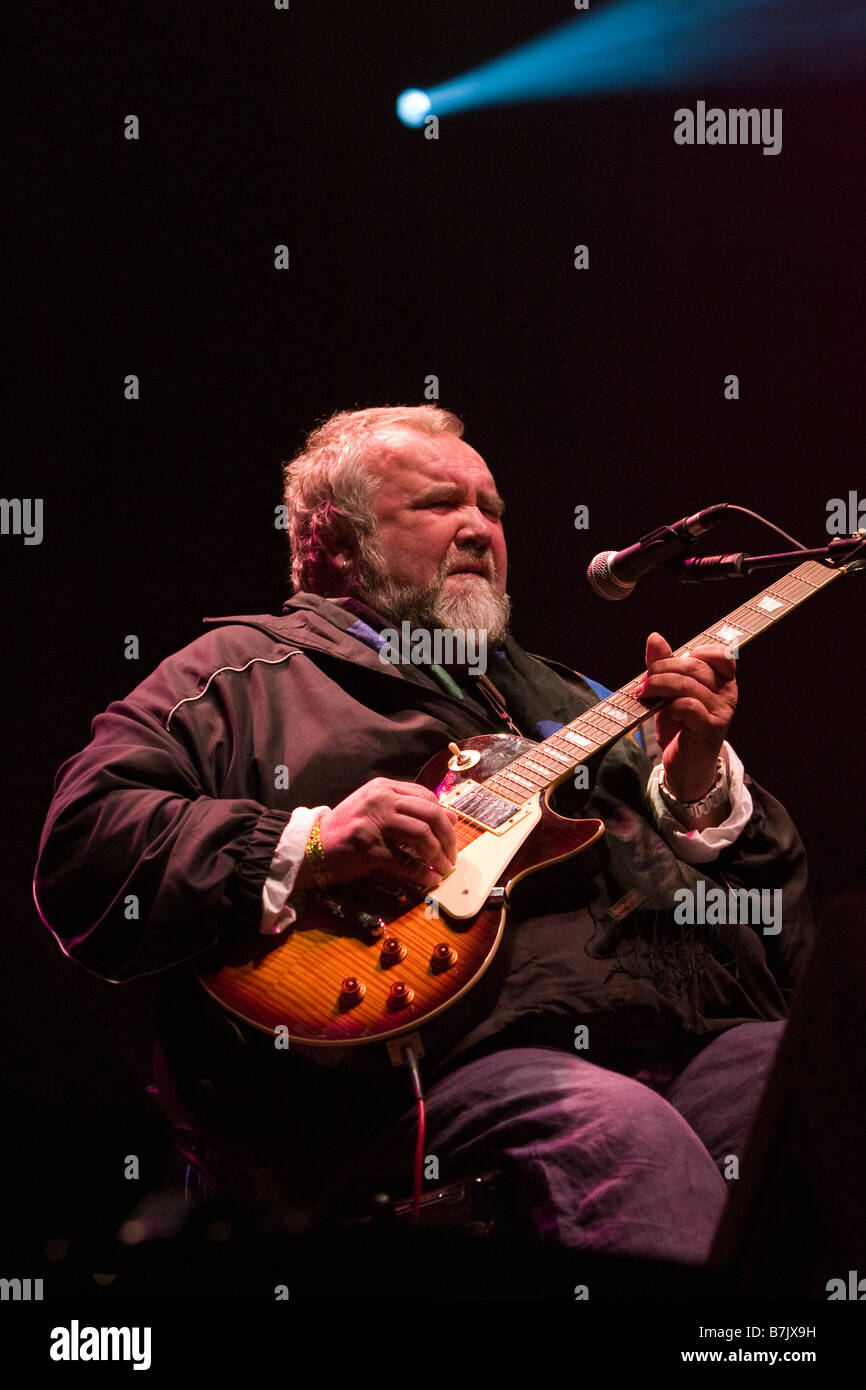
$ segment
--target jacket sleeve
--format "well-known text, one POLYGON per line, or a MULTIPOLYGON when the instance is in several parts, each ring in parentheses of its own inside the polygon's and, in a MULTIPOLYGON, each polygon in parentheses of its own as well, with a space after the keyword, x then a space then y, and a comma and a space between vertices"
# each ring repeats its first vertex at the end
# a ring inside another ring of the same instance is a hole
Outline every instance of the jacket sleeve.
MULTIPOLYGON (((802 841, 790 816, 784 807, 746 772, 743 782, 751 800, 752 813, 738 837, 714 858, 698 865, 704 875, 725 889, 768 890, 779 895, 782 914, 781 926, 760 934, 768 964, 780 986, 787 994, 801 978, 814 941, 814 919, 807 891, 807 856, 802 841)), ((662 754, 650 719, 647 730, 647 753, 654 766, 660 763, 662 754)))
POLYGON ((225 932, 259 931, 262 911, 262 888, 290 811, 270 809, 255 799, 220 796, 221 773, 231 755, 231 717, 220 702, 210 699, 197 722, 179 720, 170 728, 164 714, 173 701, 162 697, 171 660, 127 699, 113 704, 93 722, 91 744, 61 767, 41 840, 34 885, 37 909, 65 952, 98 975, 119 982, 187 960, 209 947, 225 932))
POLYGON ((778 897, 781 907, 781 924, 770 929, 761 929, 761 939, 770 969, 783 991, 788 994, 802 977, 814 942, 814 919, 807 889, 807 858, 804 846, 792 819, 782 804, 747 774, 745 780, 753 802, 752 816, 738 839, 721 853, 713 864, 704 867, 707 875, 726 888, 767 890, 778 897))
POLYGON ((698 891, 700 878, 705 880, 705 888, 720 887, 728 895, 731 889, 768 890, 781 905, 781 925, 765 931, 763 924, 745 923, 739 928, 740 944, 754 960, 762 956, 783 995, 787 996, 802 977, 813 942, 814 923, 807 891, 807 868, 805 848, 789 814, 776 799, 745 772, 744 781, 752 802, 752 813, 738 837, 709 861, 691 864, 679 858, 656 829, 656 818, 645 789, 649 773, 661 754, 652 730, 648 729, 645 753, 624 739, 604 761, 593 797, 595 808, 605 822, 609 840, 619 839, 618 870, 625 884, 645 894, 651 907, 673 911, 678 890, 698 891))

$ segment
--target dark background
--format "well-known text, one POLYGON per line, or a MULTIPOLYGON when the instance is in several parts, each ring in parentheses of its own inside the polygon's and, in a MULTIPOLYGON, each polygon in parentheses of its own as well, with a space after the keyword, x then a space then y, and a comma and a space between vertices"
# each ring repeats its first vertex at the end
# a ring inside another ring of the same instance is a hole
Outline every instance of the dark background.
MULTIPOLYGON (((0 537, 7 611, 4 903, 12 1083, 67 1139, 79 1115, 109 1107, 127 1067, 144 1079, 148 984, 109 988, 66 961, 34 913, 28 886, 56 768, 87 741, 90 718, 198 632, 201 615, 279 610, 288 588, 285 536, 272 526, 282 463, 316 421, 340 407, 422 401, 426 375, 439 376, 441 404, 459 413, 505 496, 517 639, 615 686, 641 669, 645 634, 656 626, 677 645, 769 582, 759 577, 691 590, 656 572, 620 607, 595 599, 582 576, 592 555, 718 500, 754 508, 813 546, 826 543, 827 500, 866 487, 862 466, 862 83, 827 76, 511 106, 443 118, 438 142, 397 123, 395 96, 463 72, 574 16, 564 0, 417 3, 297 1, 284 13, 265 3, 112 3, 28 6, 16 116, 27 168, 17 193, 11 266, 22 309, 12 320, 4 496, 44 497, 45 535, 40 547, 0 537), (774 158, 755 147, 676 147, 673 110, 696 103, 783 108, 783 150, 774 158), (124 376, 139 374, 142 399, 124 401, 124 376), (573 269, 573 246, 588 243, 590 271, 573 269), (739 375, 741 400, 724 400, 725 374, 739 375), (273 269, 275 244, 290 246, 290 270, 273 269), (139 142, 122 138, 127 113, 140 116, 139 142), (140 637, 140 661, 124 660, 125 635, 140 637), (574 530, 576 504, 589 505, 589 531, 574 530)), ((863 586, 841 583, 743 654, 734 743, 752 774, 790 808, 810 852, 815 905, 862 882, 863 586)), ((741 517, 707 537, 704 550, 788 548, 741 517)))

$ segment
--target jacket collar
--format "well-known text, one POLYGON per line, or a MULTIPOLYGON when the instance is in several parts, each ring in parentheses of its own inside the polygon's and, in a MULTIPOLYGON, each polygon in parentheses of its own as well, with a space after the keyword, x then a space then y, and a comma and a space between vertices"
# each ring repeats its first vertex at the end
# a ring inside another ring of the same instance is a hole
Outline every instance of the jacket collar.
MULTIPOLYGON (((366 666, 398 678, 402 678, 395 666, 379 661, 378 652, 351 631, 358 622, 360 617, 336 600, 309 593, 298 593, 284 604, 282 615, 266 614, 250 614, 207 617, 202 620, 207 625, 239 624, 256 628, 279 641, 366 666)), ((376 615, 370 614, 370 618, 380 621, 376 615)))
POLYGON ((434 679, 421 668, 380 661, 378 650, 371 643, 369 629, 378 632, 388 625, 383 618, 355 599, 344 601, 300 591, 284 603, 282 616, 270 614, 222 616, 203 618, 205 625, 239 624, 256 628, 280 642, 359 665, 390 678, 404 681, 430 689, 451 703, 464 704, 445 693, 434 679), (368 629, 364 638, 358 635, 359 625, 368 629))

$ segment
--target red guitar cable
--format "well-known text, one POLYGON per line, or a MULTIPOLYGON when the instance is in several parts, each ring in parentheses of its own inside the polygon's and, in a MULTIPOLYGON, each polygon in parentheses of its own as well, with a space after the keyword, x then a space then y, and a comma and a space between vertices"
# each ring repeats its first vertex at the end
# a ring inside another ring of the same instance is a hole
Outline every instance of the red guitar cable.
POLYGON ((418 1120, 414 1172, 413 1197, 413 1223, 417 1228, 420 1218, 420 1202, 423 1173, 424 1151, 426 1139, 426 1112, 420 1075, 417 1060, 411 1045, 404 1047, 404 1056, 412 1078, 412 1085, 418 1108, 418 1120))

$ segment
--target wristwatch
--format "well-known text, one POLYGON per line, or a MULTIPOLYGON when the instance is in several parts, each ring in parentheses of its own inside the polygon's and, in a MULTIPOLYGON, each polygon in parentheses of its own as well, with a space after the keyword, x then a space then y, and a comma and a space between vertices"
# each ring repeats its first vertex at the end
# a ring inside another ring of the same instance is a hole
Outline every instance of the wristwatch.
POLYGON ((662 769, 658 785, 663 800, 677 815, 680 819, 691 822, 696 822, 725 803, 729 798, 729 788, 725 760, 720 756, 717 762, 715 781, 709 791, 697 801, 683 801, 674 796, 667 784, 664 766, 662 769))

